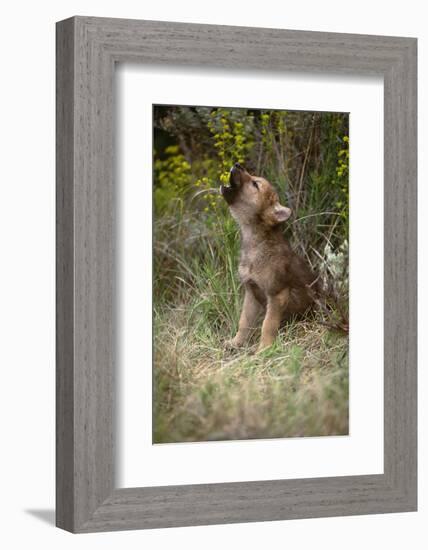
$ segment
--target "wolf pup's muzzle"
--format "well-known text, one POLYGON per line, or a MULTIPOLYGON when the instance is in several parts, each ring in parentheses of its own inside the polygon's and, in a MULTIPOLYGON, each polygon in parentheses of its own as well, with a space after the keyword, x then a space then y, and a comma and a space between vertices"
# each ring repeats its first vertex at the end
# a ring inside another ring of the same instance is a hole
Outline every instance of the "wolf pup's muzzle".
POLYGON ((245 169, 239 163, 235 163, 230 171, 229 180, 229 185, 220 185, 220 192, 228 204, 232 204, 236 197, 240 187, 241 182, 240 179, 240 175, 245 169))

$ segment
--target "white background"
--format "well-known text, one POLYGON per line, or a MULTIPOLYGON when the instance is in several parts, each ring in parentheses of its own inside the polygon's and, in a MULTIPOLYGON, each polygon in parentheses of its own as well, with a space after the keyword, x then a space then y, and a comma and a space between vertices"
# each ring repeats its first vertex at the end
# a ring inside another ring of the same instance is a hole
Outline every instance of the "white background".
POLYGON ((383 82, 381 78, 368 78, 289 74, 285 75, 223 74, 205 72, 201 75, 190 69, 179 68, 171 75, 171 69, 138 66, 124 65, 117 71, 118 171, 120 245, 119 274, 119 350, 118 363, 120 395, 118 400, 119 418, 119 463, 117 485, 129 487, 260 480, 383 473, 383 82), (350 436, 152 445, 152 388, 151 333, 152 309, 149 297, 152 292, 151 272, 146 267, 152 265, 152 220, 147 207, 142 216, 142 205, 149 203, 152 178, 152 103, 172 104, 241 105, 245 106, 328 111, 350 112, 350 314, 350 436), (367 316, 367 303, 371 304, 371 313, 367 316), (370 273, 363 267, 371 264, 370 273), (169 86, 172 77, 175 83, 174 87, 169 86))
MULTIPOLYGON (((2 483, 0 511, 2 522, 0 538, 4 548, 36 547, 45 549, 150 548, 228 548, 236 546, 248 548, 270 547, 348 549, 385 547, 393 549, 426 547, 426 525, 428 520, 426 464, 428 460, 427 433, 428 403, 426 399, 428 375, 426 369, 420 368, 419 387, 420 500, 418 513, 219 526, 73 536, 52 527, 52 511, 54 503, 54 90, 54 22, 73 14, 170 20, 328 31, 417 36, 419 40, 420 214, 420 281, 428 280, 428 268, 424 235, 428 232, 427 209, 427 143, 428 109, 427 54, 428 32, 423 1, 409 0, 405 3, 386 1, 279 2, 272 0, 252 4, 243 0, 233 2, 218 0, 213 4, 194 1, 143 2, 102 0, 16 2, 3 5, 0 38, 2 42, 1 129, 1 197, 0 201, 1 275, 0 293, 2 382, 0 399, 2 483)), ((427 351, 423 336, 428 331, 426 285, 420 287, 420 365, 427 364, 427 351)))

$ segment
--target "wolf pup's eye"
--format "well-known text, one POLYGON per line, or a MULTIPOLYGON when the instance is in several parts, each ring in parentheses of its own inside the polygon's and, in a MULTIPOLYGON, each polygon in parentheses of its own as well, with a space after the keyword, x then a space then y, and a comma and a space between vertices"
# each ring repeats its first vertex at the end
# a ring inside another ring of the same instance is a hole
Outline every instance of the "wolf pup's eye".
POLYGON ((257 189, 259 189, 259 186, 257 182, 256 181, 252 181, 253 186, 257 189))

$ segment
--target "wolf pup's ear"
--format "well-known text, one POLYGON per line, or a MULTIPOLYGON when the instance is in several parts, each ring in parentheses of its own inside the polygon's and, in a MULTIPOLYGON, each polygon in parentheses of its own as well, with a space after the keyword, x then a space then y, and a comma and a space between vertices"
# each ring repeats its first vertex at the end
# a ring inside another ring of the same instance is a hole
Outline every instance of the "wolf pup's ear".
POLYGON ((275 225, 276 224, 281 223, 287 220, 290 216, 292 212, 291 209, 286 207, 279 204, 277 204, 277 205, 273 207, 271 215, 275 225))
POLYGON ((264 222, 271 226, 274 226, 281 223, 286 221, 290 217, 291 213, 291 209, 283 206, 279 203, 271 207, 266 210, 263 216, 264 222))

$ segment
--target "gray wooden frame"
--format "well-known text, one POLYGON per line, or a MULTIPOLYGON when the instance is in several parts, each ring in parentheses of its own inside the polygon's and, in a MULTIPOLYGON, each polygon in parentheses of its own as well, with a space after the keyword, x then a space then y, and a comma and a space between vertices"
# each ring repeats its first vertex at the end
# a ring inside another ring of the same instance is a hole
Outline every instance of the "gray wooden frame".
POLYGON ((413 511, 417 508, 416 243, 416 39, 410 38, 341 34, 82 17, 75 17, 57 23, 57 448, 57 526, 73 532, 85 532, 362 514, 413 511), (115 62, 125 62, 275 71, 310 71, 382 75, 384 79, 385 117, 384 140, 385 302, 384 325, 384 474, 375 475, 184 486, 115 489, 114 483, 115 435, 114 431, 115 297, 115 218, 113 98, 115 62))

